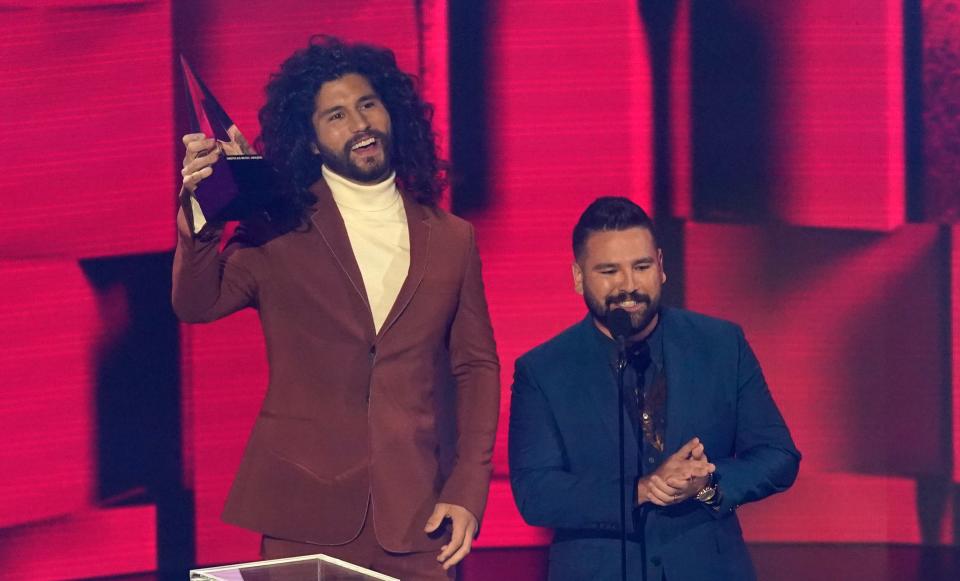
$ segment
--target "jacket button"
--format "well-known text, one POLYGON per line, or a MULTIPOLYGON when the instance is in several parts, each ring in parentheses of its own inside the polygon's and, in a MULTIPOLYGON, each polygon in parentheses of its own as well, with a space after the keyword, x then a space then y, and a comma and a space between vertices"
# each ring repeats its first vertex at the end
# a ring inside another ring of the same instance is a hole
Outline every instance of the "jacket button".
POLYGON ((652 556, 651 561, 652 565, 659 567, 661 564, 661 558, 658 556, 652 556))

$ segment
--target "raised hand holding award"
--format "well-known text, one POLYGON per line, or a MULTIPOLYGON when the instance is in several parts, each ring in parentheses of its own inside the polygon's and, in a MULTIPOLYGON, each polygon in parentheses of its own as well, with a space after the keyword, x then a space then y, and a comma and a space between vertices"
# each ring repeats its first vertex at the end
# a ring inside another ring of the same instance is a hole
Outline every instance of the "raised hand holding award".
POLYGON ((181 56, 180 61, 186 87, 191 131, 215 138, 223 156, 213 167, 213 174, 199 183, 194 194, 206 220, 212 222, 221 222, 244 219, 263 210, 270 202, 274 185, 274 172, 263 157, 257 154, 214 96, 194 73, 185 59, 181 56))

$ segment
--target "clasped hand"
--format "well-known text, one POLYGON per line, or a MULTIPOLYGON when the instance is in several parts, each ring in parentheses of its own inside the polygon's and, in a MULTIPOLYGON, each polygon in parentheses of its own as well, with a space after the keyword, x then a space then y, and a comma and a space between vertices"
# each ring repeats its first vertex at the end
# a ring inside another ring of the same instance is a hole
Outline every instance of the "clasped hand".
POLYGON ((710 476, 716 469, 715 465, 708 461, 703 444, 696 436, 668 458, 653 474, 640 478, 637 485, 637 494, 638 504, 649 502, 659 506, 668 506, 680 503, 694 496, 707 485, 710 476))

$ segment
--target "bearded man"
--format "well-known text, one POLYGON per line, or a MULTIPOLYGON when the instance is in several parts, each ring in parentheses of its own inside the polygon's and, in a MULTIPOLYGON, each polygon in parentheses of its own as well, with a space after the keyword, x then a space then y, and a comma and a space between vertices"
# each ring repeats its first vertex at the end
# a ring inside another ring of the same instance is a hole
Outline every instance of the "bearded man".
POLYGON ((173 304, 178 317, 187 322, 210 322, 247 307, 257 309, 265 337, 270 373, 268 390, 226 504, 224 520, 262 533, 263 558, 323 553, 403 579, 454 579, 456 565, 469 551, 486 503, 499 405, 499 369, 472 226, 436 206, 443 187, 431 123, 431 108, 418 96, 413 78, 399 69, 391 50, 321 37, 288 58, 267 85, 267 102, 260 112, 263 156, 276 168, 280 182, 273 201, 261 215, 241 225, 222 253, 218 249, 224 225, 205 221, 193 196, 198 184, 213 173, 223 145, 201 134, 185 135, 182 200, 173 275, 173 304))
POLYGON ((512 397, 509 438, 510 477, 518 509, 528 524, 555 529, 548 562, 550 580, 620 579, 621 498, 626 507, 627 578, 662 581, 753 580, 755 575, 734 508, 787 489, 797 476, 800 457, 740 326, 685 310, 661 307, 660 298, 666 276, 652 221, 640 207, 624 197, 599 198, 585 210, 573 232, 573 278, 576 291, 583 295, 589 313, 582 321, 517 359, 512 397), (627 312, 630 323, 624 379, 625 483, 619 477, 619 409, 615 365, 620 350, 611 333, 611 314, 616 308, 627 312))

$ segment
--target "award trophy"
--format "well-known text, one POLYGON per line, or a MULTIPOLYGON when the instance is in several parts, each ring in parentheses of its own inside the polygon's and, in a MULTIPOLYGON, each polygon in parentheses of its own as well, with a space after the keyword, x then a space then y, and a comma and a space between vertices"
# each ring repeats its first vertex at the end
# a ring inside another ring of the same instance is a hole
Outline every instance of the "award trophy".
POLYGON ((202 132, 208 137, 215 137, 222 156, 213 166, 213 174, 199 183, 194 195, 207 222, 221 222, 244 219, 261 210, 269 203, 274 188, 274 172, 263 157, 256 154, 238 128, 204 84, 193 72, 182 55, 180 61, 187 92, 187 101, 192 132, 202 132))

